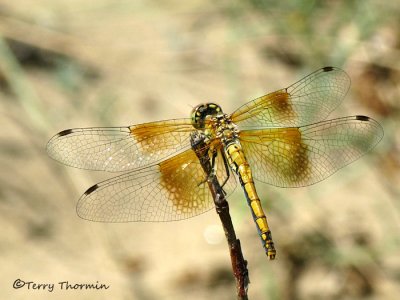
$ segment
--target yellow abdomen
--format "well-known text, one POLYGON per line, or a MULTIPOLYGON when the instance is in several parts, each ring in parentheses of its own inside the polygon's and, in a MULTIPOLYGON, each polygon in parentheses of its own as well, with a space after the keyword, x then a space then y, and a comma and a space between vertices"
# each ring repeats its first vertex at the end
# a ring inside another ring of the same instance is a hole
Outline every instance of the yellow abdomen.
POLYGON ((243 188, 255 222, 264 247, 267 255, 270 259, 275 259, 276 252, 267 220, 262 208, 260 200, 257 194, 253 179, 251 170, 240 143, 236 141, 225 146, 225 154, 231 168, 238 176, 241 184, 243 188))

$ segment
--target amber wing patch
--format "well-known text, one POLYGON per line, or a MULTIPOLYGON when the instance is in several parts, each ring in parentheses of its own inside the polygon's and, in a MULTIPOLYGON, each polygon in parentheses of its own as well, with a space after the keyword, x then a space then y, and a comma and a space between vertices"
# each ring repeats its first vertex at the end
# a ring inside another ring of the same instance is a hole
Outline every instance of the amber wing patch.
POLYGON ((251 168, 256 179, 281 186, 295 186, 300 182, 308 181, 310 176, 309 156, 308 147, 303 141, 301 133, 298 128, 270 128, 272 129, 241 131, 240 138, 244 152, 251 168))
POLYGON ((110 127, 78 128, 65 130, 55 135, 47 144, 47 152, 52 158, 69 166, 86 169, 95 170, 101 170, 113 172, 127 171, 153 164, 180 152, 184 149, 190 148, 190 132, 194 131, 189 118, 173 120, 161 121, 130 126, 124 127, 110 127))
POLYGON ((231 116, 233 122, 243 128, 266 127, 295 127, 314 123, 326 119, 329 114, 341 103, 350 86, 350 79, 344 71, 338 68, 330 67, 326 67, 314 72, 288 87, 255 99, 245 104, 235 111, 231 116))
POLYGON ((327 178, 341 168, 356 160, 374 147, 383 138, 383 129, 376 121, 370 118, 366 119, 359 116, 353 116, 329 120, 305 126, 292 128, 272 128, 257 130, 245 130, 240 133, 240 140, 247 159, 256 179, 263 182, 282 187, 298 187, 313 184, 327 178))
POLYGON ((160 182, 164 189, 169 192, 169 201, 171 202, 176 214, 183 215, 191 215, 198 211, 204 211, 205 205, 209 209, 208 199, 210 198, 209 192, 206 185, 206 175, 202 169, 193 150, 189 150, 184 153, 172 159, 169 159, 160 163, 159 167, 161 175, 160 182), (200 185, 202 188, 199 189, 200 185))
MULTIPOLYGON (((189 149, 156 165, 126 173, 97 184, 86 192, 80 199, 77 206, 78 215, 85 219, 102 222, 169 221, 185 219, 204 213, 214 207, 214 203, 206 181, 206 176, 193 150, 189 149)), ((231 176, 224 188, 228 195, 235 189, 236 185, 235 177, 231 176)), ((217 168, 221 168, 222 160, 217 158, 217 168)))

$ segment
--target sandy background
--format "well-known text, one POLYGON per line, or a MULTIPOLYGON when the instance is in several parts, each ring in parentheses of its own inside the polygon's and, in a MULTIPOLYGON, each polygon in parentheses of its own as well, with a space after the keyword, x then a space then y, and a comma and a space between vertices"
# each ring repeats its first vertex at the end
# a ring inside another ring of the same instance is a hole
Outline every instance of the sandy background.
POLYGON ((126 125, 164 119, 188 117, 192 107, 203 101, 216 101, 229 113, 250 99, 289 85, 315 69, 329 65, 344 68, 352 78, 352 87, 344 103, 332 116, 366 114, 380 121, 385 130, 385 137, 374 151, 323 182, 311 187, 298 189, 281 189, 260 184, 258 188, 269 217, 278 253, 277 261, 268 262, 262 249, 250 214, 240 189, 229 199, 235 227, 248 262, 251 282, 248 299, 400 299, 399 183, 400 151, 399 119, 400 87, 400 1, 300 1, 296 4, 284 1, 176 1, 46 0, 30 1, 0 1, 0 299, 189 299, 235 299, 235 290, 226 243, 216 214, 212 212, 182 222, 105 224, 82 221, 75 213, 76 200, 89 186, 113 175, 69 168, 54 162, 45 154, 45 146, 49 138, 58 131, 72 127, 126 125), (74 283, 103 283, 111 287, 107 290, 61 290, 57 283, 63 281, 74 283), (12 288, 16 278, 35 283, 56 283, 55 291, 12 288))

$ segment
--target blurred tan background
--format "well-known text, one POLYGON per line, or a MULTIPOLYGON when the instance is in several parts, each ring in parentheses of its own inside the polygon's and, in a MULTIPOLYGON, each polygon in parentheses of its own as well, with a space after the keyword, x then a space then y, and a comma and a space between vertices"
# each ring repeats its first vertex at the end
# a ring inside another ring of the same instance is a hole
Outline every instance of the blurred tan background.
POLYGON ((216 101, 229 113, 250 99, 289 85, 314 70, 329 65, 343 68, 352 77, 352 86, 344 103, 332 116, 366 114, 379 121, 385 129, 385 138, 371 153, 317 185, 299 189, 283 189, 257 184, 269 217, 278 253, 276 262, 267 261, 245 200, 240 189, 229 199, 234 224, 249 266, 250 280, 249 299, 400 299, 400 293, 400 196, 400 136, 398 132, 400 99, 400 1, 394 1, 247 1, 177 1, 47 0, 29 1, 0 1, 0 299, 188 299, 235 299, 235 284, 232 276, 228 250, 217 215, 214 211, 186 221, 167 223, 102 224, 81 220, 75 213, 76 200, 90 185, 114 175, 74 169, 58 164, 45 154, 45 145, 52 135, 66 128, 93 126, 118 126, 164 119, 188 117, 192 107, 201 102, 216 101), (18 278, 37 283, 104 283, 111 287, 107 290, 61 290, 56 286, 53 292, 23 288, 16 290, 11 285, 18 278))

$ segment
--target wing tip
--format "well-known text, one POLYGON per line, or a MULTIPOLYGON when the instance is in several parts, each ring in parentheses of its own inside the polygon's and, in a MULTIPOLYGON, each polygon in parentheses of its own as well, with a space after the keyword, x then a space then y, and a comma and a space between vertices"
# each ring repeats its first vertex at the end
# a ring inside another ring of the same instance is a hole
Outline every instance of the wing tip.
POLYGON ((67 129, 65 130, 64 130, 58 133, 56 136, 59 137, 65 136, 70 134, 73 133, 73 129, 67 129))
POLYGON ((92 193, 100 187, 98 186, 100 185, 96 184, 92 186, 85 191, 84 196, 87 196, 92 193))
POLYGON ((363 121, 370 121, 371 119, 370 117, 362 115, 357 115, 356 118, 356 120, 363 121))
POLYGON ((84 193, 79 200, 77 205, 76 208, 76 212, 78 216, 82 219, 90 221, 99 221, 101 220, 97 220, 90 215, 88 208, 84 200, 84 199, 99 188, 99 184, 95 184, 87 189, 84 193))
POLYGON ((370 117, 362 115, 356 115, 354 119, 363 122, 367 122, 374 126, 378 138, 377 143, 383 138, 384 134, 384 130, 381 124, 377 121, 370 117))
POLYGON ((334 70, 335 68, 331 66, 327 66, 321 69, 325 72, 330 72, 334 70))

